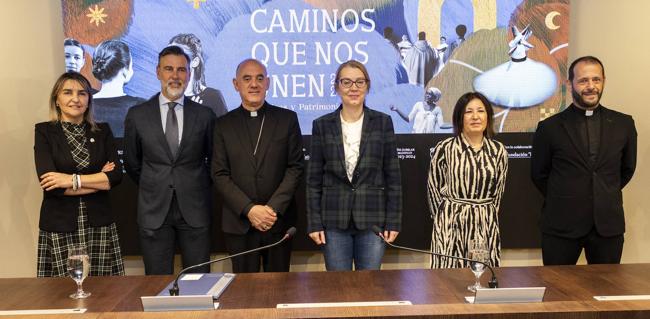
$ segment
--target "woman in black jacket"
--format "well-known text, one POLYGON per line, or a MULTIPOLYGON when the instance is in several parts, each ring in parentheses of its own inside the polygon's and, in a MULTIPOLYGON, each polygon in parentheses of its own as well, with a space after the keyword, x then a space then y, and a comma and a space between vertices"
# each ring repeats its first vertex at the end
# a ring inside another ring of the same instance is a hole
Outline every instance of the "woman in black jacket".
POLYGON ((116 227, 111 212, 108 190, 121 182, 122 171, 112 133, 107 123, 95 123, 92 116, 92 105, 91 86, 87 79, 77 72, 69 72, 61 75, 54 85, 50 98, 50 121, 36 124, 34 152, 36 168, 44 194, 40 212, 37 275, 41 277, 67 276, 66 262, 70 246, 80 244, 86 247, 91 262, 90 275, 124 275, 124 270, 116 227))

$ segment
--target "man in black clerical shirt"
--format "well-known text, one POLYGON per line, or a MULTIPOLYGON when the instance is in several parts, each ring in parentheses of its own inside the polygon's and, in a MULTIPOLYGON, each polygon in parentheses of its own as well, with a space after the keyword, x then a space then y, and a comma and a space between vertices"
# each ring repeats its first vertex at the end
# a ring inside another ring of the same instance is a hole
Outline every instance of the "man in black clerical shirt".
POLYGON ((605 82, 605 74, 602 62, 593 56, 586 56, 577 59, 570 65, 567 84, 571 87, 573 102, 566 110, 539 123, 534 139, 531 167, 531 175, 534 183, 544 196, 541 220, 543 261, 545 265, 575 264, 584 248, 588 263, 620 263, 624 240, 625 224, 622 201, 622 189, 632 178, 636 166, 637 136, 634 122, 631 116, 606 108, 600 104, 605 82))
MULTIPOLYGON (((212 175, 218 191, 223 198, 222 228, 225 234, 225 242, 228 253, 233 254, 273 243, 281 239, 289 227, 295 226, 296 214, 296 205, 294 195, 303 173, 303 156, 301 134, 296 113, 267 103, 265 98, 269 83, 266 69, 262 63, 253 59, 246 59, 238 65, 233 84, 242 99, 241 106, 220 117, 215 125, 212 164, 212 175)), ((282 245, 263 251, 239 257, 233 259, 233 272, 258 272, 261 266, 266 271, 289 271, 291 248, 291 241, 286 241, 282 245)))

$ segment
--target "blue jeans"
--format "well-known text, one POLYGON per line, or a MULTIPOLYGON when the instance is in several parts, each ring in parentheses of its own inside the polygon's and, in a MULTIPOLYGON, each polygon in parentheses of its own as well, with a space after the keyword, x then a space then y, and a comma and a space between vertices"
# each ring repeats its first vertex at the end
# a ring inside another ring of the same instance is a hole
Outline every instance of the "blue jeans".
POLYGON ((322 246, 325 260, 326 269, 329 271, 351 271, 353 262, 356 270, 380 270, 381 262, 385 249, 385 245, 381 238, 380 238, 369 229, 363 230, 358 230, 352 226, 348 230, 330 229, 325 230, 325 238, 326 244, 322 246))

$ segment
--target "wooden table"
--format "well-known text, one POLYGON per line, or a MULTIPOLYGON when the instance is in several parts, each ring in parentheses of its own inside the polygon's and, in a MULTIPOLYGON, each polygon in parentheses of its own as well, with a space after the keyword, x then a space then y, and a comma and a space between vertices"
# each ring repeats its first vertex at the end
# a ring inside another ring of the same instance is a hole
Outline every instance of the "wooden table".
MULTIPOLYGON (((88 308, 84 315, 53 315, 47 317, 58 318, 267 318, 352 317, 383 317, 492 318, 650 318, 650 301, 595 301, 593 295, 627 295, 650 294, 650 264, 628 264, 624 265, 609 265, 497 268, 500 287, 547 286, 544 303, 474 305, 465 303, 464 297, 471 294, 465 288, 474 279, 469 269, 421 270, 399 270, 344 272, 265 273, 238 275, 220 298, 220 309, 213 311, 151 313, 142 311, 140 296, 157 295, 174 277, 168 276, 89 277, 83 287, 93 294, 89 299, 77 301, 67 297, 76 287, 70 278, 34 278, 0 279, 0 310, 71 308, 88 308), (414 306, 313 308, 301 309, 275 309, 277 303, 391 301, 410 300, 414 306)), ((485 273, 483 283, 488 279, 485 273)))

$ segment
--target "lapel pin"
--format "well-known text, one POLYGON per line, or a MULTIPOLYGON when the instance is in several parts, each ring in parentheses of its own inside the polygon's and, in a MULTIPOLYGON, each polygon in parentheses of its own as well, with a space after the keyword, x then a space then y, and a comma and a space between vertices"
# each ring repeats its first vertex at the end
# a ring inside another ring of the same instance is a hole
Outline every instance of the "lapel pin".
POLYGON ((90 140, 91 143, 94 143, 95 141, 95 139, 91 137, 90 140))

